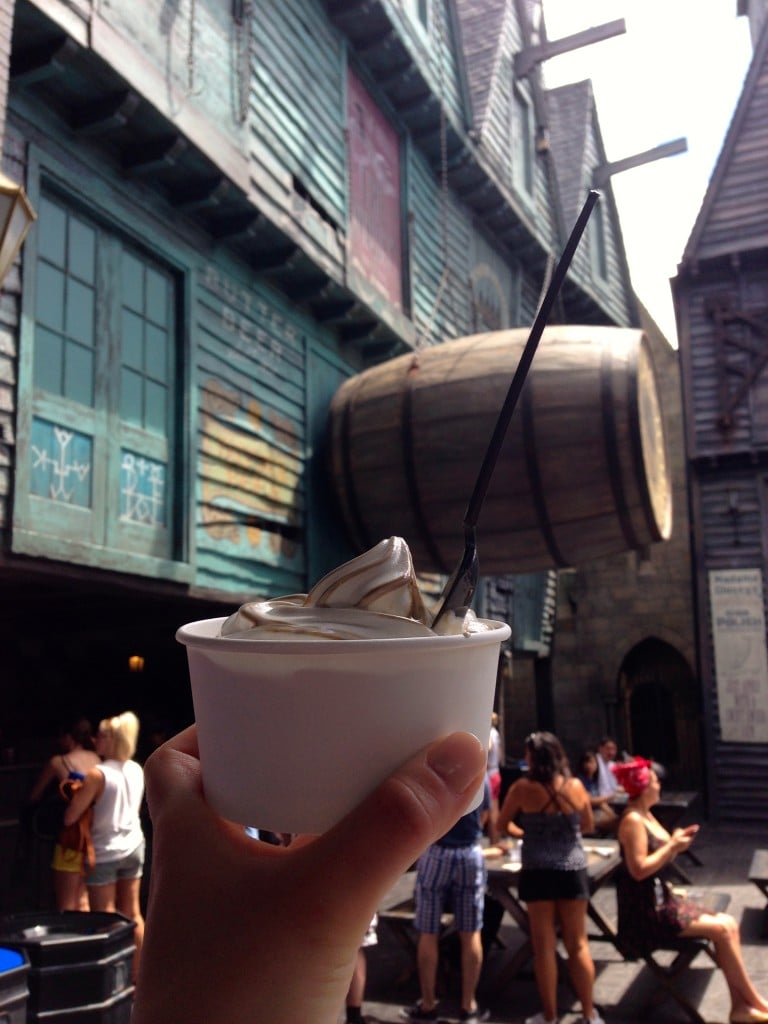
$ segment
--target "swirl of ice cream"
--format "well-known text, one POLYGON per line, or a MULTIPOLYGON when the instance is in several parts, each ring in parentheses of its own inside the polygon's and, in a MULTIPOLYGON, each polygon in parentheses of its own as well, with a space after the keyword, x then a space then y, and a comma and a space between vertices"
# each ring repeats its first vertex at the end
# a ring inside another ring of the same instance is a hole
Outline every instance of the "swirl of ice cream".
MULTIPOLYGON (((436 633, 430 628, 432 619, 421 597, 409 548, 401 537, 391 537, 327 574, 306 594, 291 595, 245 604, 222 624, 220 635, 233 638, 287 639, 298 634, 330 639, 370 639, 388 637, 432 636, 436 633)), ((441 620, 440 633, 468 633, 487 628, 470 611, 464 619, 447 617, 441 620)))

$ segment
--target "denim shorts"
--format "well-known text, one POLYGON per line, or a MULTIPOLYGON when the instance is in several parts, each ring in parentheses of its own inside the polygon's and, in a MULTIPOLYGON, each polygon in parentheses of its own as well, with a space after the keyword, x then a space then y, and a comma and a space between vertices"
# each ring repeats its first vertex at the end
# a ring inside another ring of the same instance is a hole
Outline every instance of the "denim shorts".
POLYGON ((145 843, 143 839, 139 846, 129 854, 117 860, 106 862, 97 862, 92 871, 86 875, 85 881, 87 886, 96 886, 114 884, 119 880, 130 880, 142 878, 145 853, 145 843))

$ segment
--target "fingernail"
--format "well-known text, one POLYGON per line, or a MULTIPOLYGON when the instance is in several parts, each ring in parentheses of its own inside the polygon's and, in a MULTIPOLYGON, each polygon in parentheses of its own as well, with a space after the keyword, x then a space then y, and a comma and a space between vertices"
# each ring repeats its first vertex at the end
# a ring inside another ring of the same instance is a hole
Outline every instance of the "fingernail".
POLYGON ((427 762, 435 773, 442 778, 450 790, 458 795, 462 794, 475 782, 484 765, 486 756, 481 744, 474 735, 467 733, 454 733, 431 747, 427 753, 427 762))

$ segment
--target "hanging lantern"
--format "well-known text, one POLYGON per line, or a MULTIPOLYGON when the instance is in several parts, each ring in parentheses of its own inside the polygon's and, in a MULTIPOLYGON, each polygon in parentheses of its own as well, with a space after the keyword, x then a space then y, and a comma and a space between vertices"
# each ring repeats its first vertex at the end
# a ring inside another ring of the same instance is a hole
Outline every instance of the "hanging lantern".
POLYGON ((36 218, 36 214, 22 186, 0 173, 0 283, 4 278, 14 261, 31 225, 36 218))
POLYGON ((128 663, 129 671, 135 673, 142 672, 144 668, 145 660, 143 656, 136 654, 129 656, 128 663))

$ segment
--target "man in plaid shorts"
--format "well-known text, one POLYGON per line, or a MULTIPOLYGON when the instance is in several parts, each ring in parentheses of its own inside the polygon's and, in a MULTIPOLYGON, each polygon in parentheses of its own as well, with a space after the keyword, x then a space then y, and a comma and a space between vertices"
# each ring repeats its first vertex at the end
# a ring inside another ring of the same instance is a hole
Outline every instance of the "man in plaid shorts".
POLYGON ((410 1021, 437 1021, 436 981, 438 962, 438 946, 441 914, 447 910, 453 913, 461 948, 461 1021, 478 1022, 488 1019, 488 1013, 479 1010, 475 995, 483 960, 481 933, 487 872, 480 842, 491 805, 490 788, 486 777, 482 802, 476 809, 463 816, 450 831, 428 849, 418 861, 415 888, 416 911, 413 924, 419 933, 417 959, 421 996, 418 1002, 402 1013, 410 1021))

